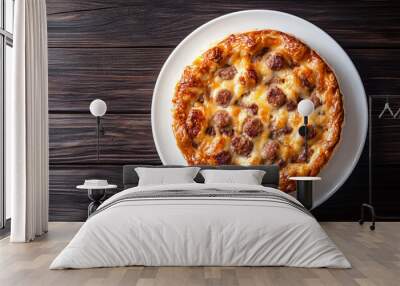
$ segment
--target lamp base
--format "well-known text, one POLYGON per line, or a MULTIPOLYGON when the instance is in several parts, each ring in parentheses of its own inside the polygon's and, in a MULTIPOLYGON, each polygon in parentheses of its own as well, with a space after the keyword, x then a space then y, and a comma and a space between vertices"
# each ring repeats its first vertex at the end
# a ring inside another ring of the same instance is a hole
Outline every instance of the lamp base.
POLYGON ((313 205, 313 181, 309 180, 298 180, 296 183, 297 199, 303 204, 306 209, 311 210, 311 209, 313 205))
POLYGON ((300 127, 298 131, 301 136, 304 137, 305 137, 306 133, 306 126, 304 125, 300 127))

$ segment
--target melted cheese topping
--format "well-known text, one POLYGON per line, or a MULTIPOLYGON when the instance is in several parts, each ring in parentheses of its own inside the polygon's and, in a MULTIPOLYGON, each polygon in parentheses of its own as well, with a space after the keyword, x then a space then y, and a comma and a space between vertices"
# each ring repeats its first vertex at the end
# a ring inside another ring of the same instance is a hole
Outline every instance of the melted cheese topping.
POLYGON ((223 151, 230 152, 230 163, 242 165, 263 164, 262 154, 266 143, 272 140, 280 143, 276 163, 284 162, 281 171, 281 187, 288 192, 294 186, 288 180, 288 176, 316 175, 329 158, 339 140, 343 118, 343 106, 336 79, 333 73, 320 57, 297 39, 281 32, 266 30, 232 35, 209 50, 195 60, 185 71, 175 91, 173 115, 174 119, 173 128, 178 144, 189 164, 217 164, 216 155, 223 151), (303 98, 312 98, 313 92, 321 104, 309 118, 309 124, 315 128, 316 136, 309 141, 311 152, 308 162, 295 162, 303 150, 304 139, 299 135, 298 130, 303 124, 303 119, 295 109, 289 111, 285 104, 279 107, 271 105, 268 100, 268 94, 271 88, 279 88, 284 94, 287 102, 297 102, 303 98), (252 141, 253 147, 249 155, 245 156, 235 153, 231 145, 233 136, 244 136, 252 141), (231 120, 232 134, 224 133, 213 125, 213 117, 220 109, 229 113, 231 120), (248 137, 243 131, 243 126, 248 117, 258 117, 264 126, 262 132, 254 138, 248 137), (200 125, 198 134, 192 139, 187 132, 187 120, 192 109, 200 110, 205 117, 193 123, 200 125), (228 90, 233 97, 227 106, 217 105, 216 98, 220 90, 228 90), (268 62, 269 58, 277 54, 282 55, 285 60, 285 65, 272 69, 268 62), (235 67, 236 72, 232 79, 223 79, 217 72, 225 66, 235 67), (255 116, 248 107, 255 104, 259 109, 255 116), (257 77, 256 81, 249 75, 249 71, 254 71, 257 77), (281 130, 290 130, 276 135, 281 130), (213 132, 209 132, 210 127, 214 127, 213 132), (264 50, 264 54, 257 54, 264 50))

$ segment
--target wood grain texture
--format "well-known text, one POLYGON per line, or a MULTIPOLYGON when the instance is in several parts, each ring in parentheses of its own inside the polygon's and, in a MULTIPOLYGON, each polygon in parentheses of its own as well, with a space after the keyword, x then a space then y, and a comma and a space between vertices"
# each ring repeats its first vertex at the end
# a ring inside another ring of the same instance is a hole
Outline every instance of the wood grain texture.
MULTIPOLYGON (((87 112, 89 104, 93 99, 100 98, 108 102, 108 113, 150 113, 153 89, 160 69, 172 50, 171 48, 137 48, 133 49, 109 48, 90 49, 72 48, 49 49, 49 106, 51 112, 87 112)), ((400 49, 394 49, 390 54, 384 49, 348 49, 347 51, 360 72, 367 94, 396 94, 400 88, 400 71, 393 63, 400 63, 400 49), (386 74, 381 74, 384 69, 386 74)))
POLYGON ((80 270, 49 270, 48 267, 52 261, 67 244, 82 225, 81 223, 49 223, 49 232, 31 243, 10 243, 8 238, 0 240, 0 285, 60 286, 83 285, 87 286, 92 285, 169 286, 185 286, 189 285, 204 286, 267 286, 271 285, 278 286, 314 286, 322 285, 337 286, 341 285, 350 286, 397 286, 400 269, 400 246, 398 242, 400 238, 400 223, 378 223, 376 232, 371 232, 366 225, 360 226, 356 223, 322 223, 323 228, 334 242, 341 249, 352 265, 352 269, 298 268, 292 267, 146 267, 140 266, 90 269, 80 270))
POLYGON ((227 13, 249 9, 263 9, 278 10, 299 16, 317 25, 326 31, 336 39, 345 47, 390 47, 399 46, 400 40, 398 36, 400 25, 398 14, 399 3, 387 1, 370 1, 366 2, 348 1, 339 4, 335 1, 263 1, 259 0, 241 1, 237 0, 229 1, 220 0, 206 1, 186 1, 182 0, 170 1, 140 1, 136 0, 124 1, 86 1, 47 0, 48 18, 49 47, 64 47, 68 46, 91 47, 124 47, 176 45, 188 34, 196 28, 212 19, 227 13))
POLYGON ((84 179, 92 178, 107 179, 110 184, 116 184, 119 189, 107 191, 109 195, 122 190, 122 166, 108 165, 82 165, 76 166, 72 165, 52 165, 50 171, 50 182, 49 211, 49 221, 85 221, 87 217, 87 210, 89 202, 86 190, 77 190, 76 186, 84 183, 84 179))
POLYGON ((388 169, 392 166, 399 166, 400 158, 400 105, 400 95, 397 97, 387 97, 390 107, 395 115, 398 110, 399 114, 394 119, 387 110, 379 120, 379 116, 384 108, 386 101, 386 97, 373 97, 373 105, 372 112, 373 120, 370 124, 372 128, 372 157, 374 166, 387 166, 389 174, 392 172, 388 169))
POLYGON ((50 164, 60 164, 71 163, 78 164, 95 163, 99 165, 104 164, 134 164, 138 163, 155 164, 161 164, 156 151, 151 131, 151 126, 150 115, 146 114, 106 114, 102 119, 102 123, 105 133, 101 136, 100 145, 100 158, 97 162, 97 154, 96 119, 89 113, 85 114, 50 114, 49 120, 50 124, 49 136, 50 160, 50 164))
POLYGON ((110 72, 104 71, 91 71, 69 70, 55 71, 51 70, 49 76, 49 103, 51 112, 78 112, 82 113, 87 112, 91 101, 95 99, 99 98, 107 102, 109 113, 149 113, 154 85, 157 75, 151 71, 139 71, 135 72, 127 71, 114 71, 110 72))
POLYGON ((108 113, 149 113, 150 109, 153 89, 159 70, 171 51, 171 48, 151 49, 117 49, 110 49, 56 49, 49 49, 49 103, 50 111, 62 111, 87 112, 89 104, 93 99, 100 98, 108 103, 108 113))
MULTIPOLYGON (((50 163, 50 220, 83 220, 86 216, 87 194, 74 192, 74 186, 91 177, 111 178, 119 183, 122 175, 121 166, 125 164, 162 164, 155 149, 151 131, 150 114, 153 88, 160 69, 175 46, 188 34, 200 25, 216 17, 231 12, 249 9, 274 9, 294 14, 309 20, 329 33, 344 47, 359 71, 368 95, 400 95, 400 16, 400 1, 347 1, 339 4, 335 1, 255 1, 224 0, 208 1, 193 0, 189 1, 99 0, 47 0, 49 52, 50 163), (108 111, 104 119, 106 133, 101 140, 101 160, 96 161, 95 119, 89 114, 88 107, 91 101, 97 98, 107 101, 108 111)), ((367 199, 368 155, 366 147, 359 163, 347 182, 326 202, 313 212, 319 220, 356 220, 359 216, 359 205, 367 199)), ((395 177, 392 172, 398 172, 400 132, 396 131, 397 121, 374 129, 385 144, 375 146, 374 157, 386 159, 378 164, 375 174, 387 193, 378 191, 381 214, 396 212, 395 207, 398 195, 395 177), (387 163, 394 169, 387 169, 387 163)))
POLYGON ((368 165, 364 163, 360 162, 353 172, 340 189, 336 192, 325 202, 320 206, 314 209, 311 213, 320 221, 357 221, 360 217, 360 205, 368 200, 368 179, 368 165))

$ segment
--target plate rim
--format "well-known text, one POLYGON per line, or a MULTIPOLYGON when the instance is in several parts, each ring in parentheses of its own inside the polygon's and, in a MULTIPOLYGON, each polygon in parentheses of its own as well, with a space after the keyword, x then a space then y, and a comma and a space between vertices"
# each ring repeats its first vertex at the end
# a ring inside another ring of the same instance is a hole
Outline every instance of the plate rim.
MULTIPOLYGON (((246 10, 238 11, 222 15, 211 20, 199 26, 189 34, 176 46, 162 66, 159 73, 153 90, 151 108, 151 122, 153 139, 158 155, 160 158, 163 165, 165 165, 166 161, 162 152, 160 152, 161 149, 158 136, 155 130, 155 117, 156 95, 160 87, 161 78, 163 78, 169 64, 175 56, 175 54, 179 52, 180 48, 193 38, 196 34, 217 22, 230 17, 234 17, 240 14, 263 13, 268 13, 286 17, 302 22, 331 39, 336 46, 346 58, 352 70, 351 72, 356 76, 361 89, 362 104, 367 112, 363 114, 363 119, 361 144, 359 146, 350 165, 351 171, 341 177, 330 191, 322 195, 317 203, 314 202, 313 209, 325 202, 342 187, 353 172, 361 156, 364 149, 368 132, 368 126, 369 122, 368 115, 368 105, 364 85, 359 73, 352 60, 340 44, 326 32, 311 22, 295 15, 275 10, 261 9, 252 9, 246 10)), ((341 137, 339 144, 343 139, 343 133, 341 133, 341 137)), ((335 147, 334 153, 336 152, 339 145, 335 147)), ((346 124, 346 115, 343 125, 346 124)), ((335 74, 336 72, 332 67, 335 74)), ((328 62, 329 67, 331 67, 328 62)))

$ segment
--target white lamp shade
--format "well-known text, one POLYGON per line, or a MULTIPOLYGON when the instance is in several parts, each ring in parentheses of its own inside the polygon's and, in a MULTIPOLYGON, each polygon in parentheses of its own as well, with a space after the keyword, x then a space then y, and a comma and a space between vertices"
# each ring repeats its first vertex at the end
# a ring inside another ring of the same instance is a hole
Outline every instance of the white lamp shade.
POLYGON ((92 101, 90 105, 90 111, 93 116, 99 117, 103 116, 106 112, 107 110, 107 106, 105 102, 103 100, 99 99, 96 99, 92 101))
POLYGON ((314 105, 312 101, 308 99, 303 99, 298 103, 298 107, 297 109, 299 113, 303 116, 309 116, 314 110, 314 105))

